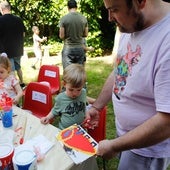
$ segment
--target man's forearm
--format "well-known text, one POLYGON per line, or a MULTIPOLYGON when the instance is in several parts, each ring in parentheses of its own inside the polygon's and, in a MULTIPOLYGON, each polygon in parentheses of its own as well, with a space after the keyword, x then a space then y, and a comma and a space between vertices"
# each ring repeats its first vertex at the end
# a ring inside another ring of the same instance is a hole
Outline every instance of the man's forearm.
POLYGON ((148 146, 154 145, 170 137, 170 114, 166 113, 157 113, 157 114, 139 126, 122 136, 112 140, 112 149, 116 151, 116 152, 120 152, 125 150, 141 148, 146 147, 150 147, 148 146))

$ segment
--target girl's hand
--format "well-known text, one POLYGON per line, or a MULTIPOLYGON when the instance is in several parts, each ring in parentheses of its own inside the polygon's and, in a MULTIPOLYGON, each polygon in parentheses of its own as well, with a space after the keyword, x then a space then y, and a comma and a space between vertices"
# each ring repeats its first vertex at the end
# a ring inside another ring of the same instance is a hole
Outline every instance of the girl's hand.
POLYGON ((16 97, 14 98, 13 99, 13 104, 16 105, 19 103, 19 99, 20 98, 16 97))

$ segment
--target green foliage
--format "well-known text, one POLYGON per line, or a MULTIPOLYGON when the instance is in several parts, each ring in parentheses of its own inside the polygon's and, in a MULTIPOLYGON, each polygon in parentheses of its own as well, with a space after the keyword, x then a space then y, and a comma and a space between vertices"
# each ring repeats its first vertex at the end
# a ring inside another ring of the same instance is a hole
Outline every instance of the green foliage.
POLYGON ((89 25, 89 30, 90 34, 88 39, 87 42, 89 46, 94 46, 96 50, 95 51, 95 56, 99 56, 104 54, 107 51, 112 51, 113 46, 114 42, 115 28, 116 28, 114 24, 113 23, 109 23, 108 18, 108 12, 105 8, 103 2, 103 0, 92 0, 94 1, 88 0, 80 0, 81 10, 82 13, 87 17, 89 25), (90 42, 89 40, 90 38, 90 42), (97 45, 97 49, 96 47, 97 45))
MULTIPOLYGON (((59 26, 58 26, 60 18, 68 12, 67 5, 67 1, 59 0, 8 0, 11 4, 12 8, 12 12, 16 15, 20 16, 23 20, 26 27, 25 45, 32 45, 32 29, 31 29, 33 25, 37 25, 40 30, 40 36, 48 36, 48 44, 51 44, 51 42, 58 42, 62 43, 62 41, 59 37, 59 26)), ((108 22, 108 13, 103 4, 103 0, 78 0, 78 10, 87 18, 89 26, 89 35, 87 38, 87 42, 88 46, 94 46, 96 50, 92 53, 89 53, 89 56, 92 57, 100 56, 104 54, 108 51, 112 51, 114 40, 115 28, 114 24, 108 22)))
POLYGON ((61 43, 55 42, 56 43, 52 43, 54 44, 49 46, 51 46, 50 51, 50 56, 58 55, 61 51, 63 45, 61 43))
POLYGON ((13 13, 21 17, 23 20, 26 27, 26 35, 25 40, 26 44, 30 44, 30 41, 32 44, 32 29, 31 29, 33 25, 37 25, 40 29, 40 34, 48 37, 48 39, 50 39, 54 37, 58 38, 58 24, 63 6, 61 5, 63 1, 62 0, 58 0, 57 2, 53 0, 41 0, 43 1, 37 0, 10 0, 11 6, 12 4, 12 9, 13 13))

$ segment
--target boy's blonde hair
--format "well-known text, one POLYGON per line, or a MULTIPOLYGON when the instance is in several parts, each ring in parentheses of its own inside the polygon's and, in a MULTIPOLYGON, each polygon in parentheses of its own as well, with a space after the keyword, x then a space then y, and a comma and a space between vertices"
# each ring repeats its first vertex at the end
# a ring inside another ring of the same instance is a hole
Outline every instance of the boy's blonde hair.
POLYGON ((37 30, 39 30, 38 26, 33 26, 32 29, 33 33, 34 32, 37 30))
POLYGON ((63 75, 63 81, 66 83, 70 84, 72 87, 77 88, 78 88, 84 85, 86 81, 86 73, 83 65, 77 64, 72 64, 68 65, 64 70, 63 75))
POLYGON ((9 71, 11 71, 11 63, 9 59, 8 58, 6 53, 1 53, 0 56, 0 66, 9 71))

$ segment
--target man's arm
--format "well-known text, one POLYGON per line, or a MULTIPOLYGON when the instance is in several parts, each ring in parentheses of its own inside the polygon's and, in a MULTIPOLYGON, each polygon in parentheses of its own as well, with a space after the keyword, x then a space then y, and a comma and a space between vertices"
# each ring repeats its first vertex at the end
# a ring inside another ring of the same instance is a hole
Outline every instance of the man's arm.
POLYGON ((112 140, 106 140, 102 141, 99 143, 98 152, 97 154, 104 157, 104 158, 109 159, 113 157, 119 152, 127 150, 141 148, 150 146, 158 143, 170 137, 170 114, 166 113, 158 112, 157 114, 146 121, 142 124, 130 131, 124 135, 112 140))
POLYGON ((83 37, 87 37, 88 35, 88 26, 85 27, 85 28, 83 37))
POLYGON ((60 27, 59 32, 59 37, 63 40, 65 37, 65 31, 64 27, 60 27))

